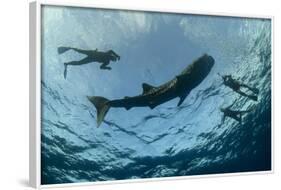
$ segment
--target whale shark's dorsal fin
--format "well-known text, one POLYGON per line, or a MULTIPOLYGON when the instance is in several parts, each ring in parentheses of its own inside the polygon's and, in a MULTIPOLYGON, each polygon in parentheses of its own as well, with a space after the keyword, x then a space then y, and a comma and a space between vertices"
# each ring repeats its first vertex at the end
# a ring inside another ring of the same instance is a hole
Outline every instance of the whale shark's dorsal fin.
POLYGON ((155 88, 155 87, 146 83, 143 83, 142 86, 143 90, 143 94, 147 93, 148 92, 154 88, 155 88))

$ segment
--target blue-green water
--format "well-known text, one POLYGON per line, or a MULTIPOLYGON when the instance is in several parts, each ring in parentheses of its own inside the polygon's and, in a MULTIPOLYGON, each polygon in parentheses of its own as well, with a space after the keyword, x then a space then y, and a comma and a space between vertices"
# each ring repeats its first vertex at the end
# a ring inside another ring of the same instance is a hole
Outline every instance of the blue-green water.
POLYGON ((50 184, 143 178, 254 171, 271 170, 271 21, 264 19, 256 19, 152 13, 57 7, 44 7, 42 25, 42 143, 42 184, 50 184), (177 108, 178 98, 152 109, 148 108, 133 108, 128 111, 122 108, 111 108, 100 128, 96 128, 96 110, 85 96, 103 96, 110 99, 117 99, 140 94, 142 90, 141 86, 144 82, 156 86, 163 84, 177 75, 189 64, 205 52, 214 57, 215 64, 211 72, 203 82, 192 91, 181 106, 177 108), (56 49, 60 46, 69 46, 84 49, 98 49, 102 51, 112 49, 121 55, 121 61, 111 63, 112 71, 99 70, 100 63, 91 63, 86 65, 69 67, 67 79, 63 78, 64 62, 80 59, 84 57, 73 50, 59 56, 56 49), (260 89, 259 100, 255 102, 239 95, 223 85, 217 73, 230 74, 247 84, 260 89), (234 100, 238 100, 232 109, 239 110, 253 110, 244 116, 242 125, 228 117, 221 126, 222 114, 218 108, 230 105, 234 100))

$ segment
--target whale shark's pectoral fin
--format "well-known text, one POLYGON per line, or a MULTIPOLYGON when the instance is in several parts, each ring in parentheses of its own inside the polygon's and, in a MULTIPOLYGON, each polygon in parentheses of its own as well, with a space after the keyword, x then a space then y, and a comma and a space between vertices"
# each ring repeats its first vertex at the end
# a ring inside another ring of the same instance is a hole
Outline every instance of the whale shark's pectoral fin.
POLYGON ((154 87, 155 89, 155 87, 146 83, 143 83, 142 86, 143 90, 143 94, 144 94, 153 89, 154 87))
POLYGON ((187 94, 184 94, 178 97, 180 98, 180 99, 177 105, 178 106, 180 106, 182 104, 189 93, 185 93, 187 94))
POLYGON ((149 107, 150 109, 154 109, 157 105, 153 104, 150 104, 149 107))
MULTIPOLYGON (((132 108, 133 107, 129 104, 127 104, 124 106, 126 110, 128 110, 132 108)), ((126 99, 131 98, 129 96, 125 96, 124 99, 126 99)))
POLYGON ((127 110, 129 110, 133 107, 131 106, 127 105, 129 106, 125 106, 126 111, 127 110))

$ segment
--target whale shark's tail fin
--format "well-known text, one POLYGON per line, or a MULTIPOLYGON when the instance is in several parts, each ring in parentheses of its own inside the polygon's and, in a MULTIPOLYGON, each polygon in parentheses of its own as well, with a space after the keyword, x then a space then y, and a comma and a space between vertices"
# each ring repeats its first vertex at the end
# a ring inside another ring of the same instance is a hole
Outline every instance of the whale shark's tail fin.
POLYGON ((93 104, 94 104, 95 107, 97 111, 97 127, 99 127, 106 115, 110 107, 107 103, 109 102, 109 100, 103 97, 95 96, 87 96, 88 100, 93 104))
POLYGON ((70 47, 65 47, 61 46, 63 47, 58 47, 57 51, 58 51, 59 54, 61 54, 71 49, 70 47))

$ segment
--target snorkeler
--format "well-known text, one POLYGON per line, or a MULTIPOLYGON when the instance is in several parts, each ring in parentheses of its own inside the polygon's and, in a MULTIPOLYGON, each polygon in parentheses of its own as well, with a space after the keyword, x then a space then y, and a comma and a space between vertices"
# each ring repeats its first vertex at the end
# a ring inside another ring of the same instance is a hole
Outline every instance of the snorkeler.
POLYGON ((259 100, 258 99, 258 96, 256 96, 259 92, 260 91, 256 88, 249 87, 248 85, 242 83, 237 80, 233 79, 231 75, 225 75, 221 76, 219 73, 218 75, 222 77, 224 85, 229 87, 233 90, 241 95, 249 98, 255 101, 259 100), (251 94, 253 95, 246 94, 245 92, 241 91, 241 88, 247 89, 253 92, 255 95, 251 94))
POLYGON ((67 74, 67 66, 70 65, 74 65, 72 66, 87 64, 93 62, 98 62, 103 64, 100 67, 100 69, 107 70, 111 70, 111 67, 106 66, 112 61, 116 62, 114 61, 120 60, 120 56, 113 51, 114 50, 109 50, 105 52, 99 51, 97 50, 99 49, 91 50, 82 50, 77 48, 67 47, 58 47, 58 53, 61 54, 69 50, 73 50, 79 53, 86 55, 87 57, 84 58, 78 61, 73 61, 64 63, 65 68, 64 73, 64 78, 66 78, 67 74))
POLYGON ((250 112, 252 110, 245 110, 241 111, 235 110, 231 110, 231 107, 235 104, 236 100, 231 104, 231 105, 225 108, 220 108, 220 111, 223 112, 222 124, 224 123, 226 117, 229 117, 237 121, 241 124, 242 124, 242 114, 250 112))

